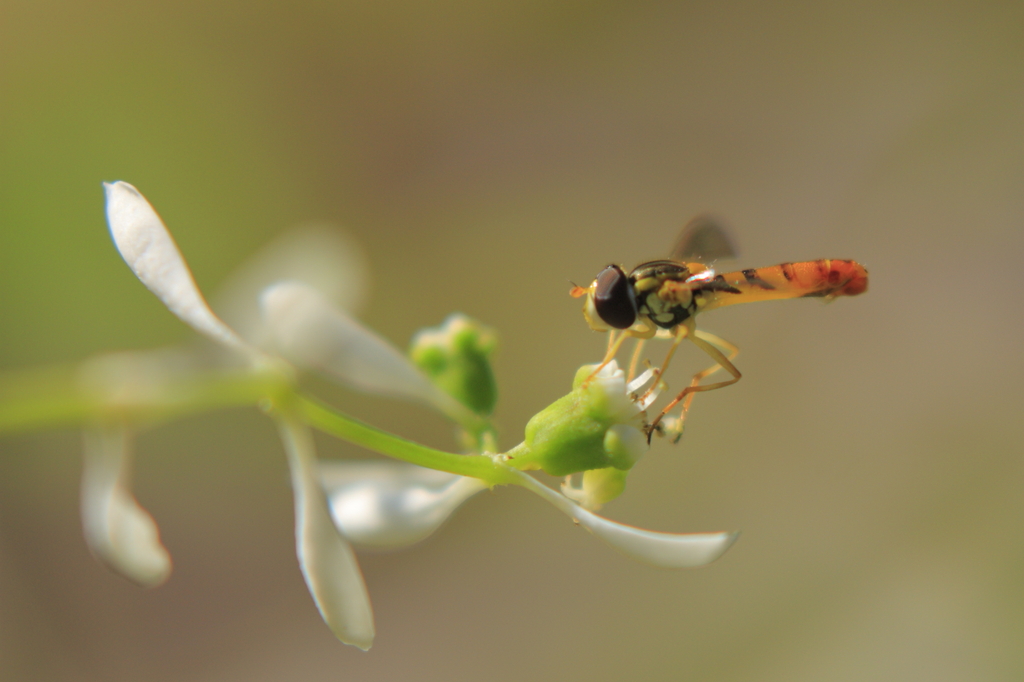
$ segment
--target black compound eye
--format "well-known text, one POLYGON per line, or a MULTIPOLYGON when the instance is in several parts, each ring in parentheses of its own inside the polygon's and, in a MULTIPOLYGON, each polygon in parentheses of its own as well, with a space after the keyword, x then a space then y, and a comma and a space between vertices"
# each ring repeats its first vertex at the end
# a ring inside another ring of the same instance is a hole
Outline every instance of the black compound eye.
POLYGON ((622 269, 615 265, 609 265, 597 277, 594 289, 593 300, 595 309, 600 318, 611 327, 618 329, 626 329, 633 325, 637 317, 637 304, 633 286, 622 269))

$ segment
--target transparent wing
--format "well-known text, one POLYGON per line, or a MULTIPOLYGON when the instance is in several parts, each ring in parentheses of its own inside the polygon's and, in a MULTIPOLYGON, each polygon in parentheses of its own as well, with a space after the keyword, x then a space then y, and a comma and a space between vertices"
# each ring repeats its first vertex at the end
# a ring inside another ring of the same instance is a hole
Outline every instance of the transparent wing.
POLYGON ((736 258, 737 252, 733 242, 726 230, 718 219, 708 214, 700 214, 689 221, 682 230, 670 254, 670 259, 687 262, 691 261, 708 262, 723 259, 731 259, 736 258))

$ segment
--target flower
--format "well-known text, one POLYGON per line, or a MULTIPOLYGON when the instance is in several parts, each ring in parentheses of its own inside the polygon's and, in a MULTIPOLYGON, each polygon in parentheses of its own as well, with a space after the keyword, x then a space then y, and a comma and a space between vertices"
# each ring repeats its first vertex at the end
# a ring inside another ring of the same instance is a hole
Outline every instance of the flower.
POLYGON ((635 392, 654 376, 652 371, 647 371, 627 386, 624 373, 614 360, 602 367, 587 365, 579 369, 574 380, 573 391, 534 416, 526 426, 524 442, 507 455, 515 468, 523 470, 540 469, 551 475, 562 476, 579 472, 610 467, 621 470, 629 470, 648 449, 647 439, 643 432, 645 421, 645 409, 657 396, 657 391, 650 391, 643 400, 634 399, 635 392))
POLYGON ((504 454, 494 453, 496 439, 489 418, 497 396, 488 358, 495 345, 493 332, 462 316, 451 316, 439 329, 423 331, 413 343, 412 360, 351 318, 296 267, 268 268, 281 282, 252 270, 236 288, 251 292, 260 287, 258 322, 251 304, 236 306, 237 328, 226 324, 208 305, 164 224, 144 197, 127 182, 106 183, 108 220, 113 241, 136 276, 178 317, 229 353, 225 378, 174 365, 188 354, 136 354, 103 358, 83 373, 83 382, 104 406, 112 424, 101 424, 87 439, 86 471, 83 478, 83 520, 90 547, 109 567, 149 587, 166 579, 171 565, 151 517, 135 502, 128 489, 129 451, 127 446, 133 418, 143 407, 160 416, 191 404, 214 405, 231 400, 258 402, 275 419, 288 459, 295 501, 296 550, 300 568, 316 605, 328 626, 341 641, 368 649, 375 629, 369 599, 351 544, 374 548, 400 548, 428 538, 466 499, 496 484, 516 484, 531 490, 611 546, 633 558, 662 568, 700 567, 720 556, 736 540, 737 533, 670 534, 638 529, 597 516, 593 511, 623 492, 626 475, 647 449, 645 410, 657 396, 656 388, 636 396, 655 374, 650 370, 629 384, 614 361, 601 368, 586 366, 578 370, 572 392, 540 412, 528 423, 524 442, 504 454), (294 378, 297 369, 318 371, 357 390, 418 401, 435 408, 462 428, 467 455, 455 455, 419 446, 335 412, 301 394, 294 378), (414 464, 385 461, 316 462, 310 426, 414 464), (528 469, 567 477, 560 493, 529 475, 528 469), (204 378, 190 385, 189 370, 204 378))
MULTIPOLYGON (((306 425, 285 412, 280 412, 276 419, 287 452, 295 499, 297 553, 301 570, 314 601, 326 623, 341 641, 368 650, 374 637, 373 615, 363 579, 350 546, 333 524, 316 465, 312 441, 306 425)), ((134 187, 124 182, 106 183, 108 224, 115 245, 135 275, 176 315, 199 332, 243 358, 254 372, 287 373, 277 359, 245 341, 214 314, 201 294, 168 231, 152 207, 134 187)), ((117 535, 115 532, 86 532, 92 546, 117 556, 106 561, 117 569, 130 563, 129 548, 122 545, 96 543, 94 539, 117 535)), ((106 524, 116 528, 118 514, 107 514, 106 524)))

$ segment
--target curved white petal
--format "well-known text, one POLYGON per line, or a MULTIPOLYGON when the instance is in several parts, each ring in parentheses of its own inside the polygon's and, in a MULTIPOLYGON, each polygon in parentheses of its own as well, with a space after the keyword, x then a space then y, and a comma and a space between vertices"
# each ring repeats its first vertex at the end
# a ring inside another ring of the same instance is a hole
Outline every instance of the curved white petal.
POLYGON ((281 282, 267 288, 260 297, 267 329, 277 351, 284 357, 298 366, 322 371, 355 388, 366 392, 399 397, 425 402, 461 423, 476 420, 469 410, 434 385, 399 351, 386 341, 336 308, 317 291, 299 282, 281 282))
POLYGON ((663 568, 683 568, 704 566, 719 557, 737 540, 738 532, 679 534, 664 533, 645 530, 613 522, 585 510, 567 498, 537 481, 524 472, 513 470, 521 480, 523 486, 538 494, 613 548, 639 561, 663 568))
POLYGON ((171 570, 171 560, 168 552, 160 542, 158 528, 150 515, 139 506, 131 494, 128 484, 130 477, 129 435, 122 427, 85 432, 85 452, 81 490, 81 510, 85 539, 93 554, 114 571, 144 587, 157 587, 169 577, 171 570))
POLYGON ((320 470, 326 489, 332 516, 337 526, 348 539, 359 545, 380 549, 393 549, 411 545, 426 538, 439 528, 457 507, 488 486, 480 480, 402 463, 386 461, 320 462, 320 470))
POLYGON ((151 205, 132 185, 122 181, 104 183, 108 224, 115 244, 125 261, 138 278, 178 317, 199 332, 223 345, 244 352, 251 352, 250 347, 246 344, 210 310, 169 232, 151 205))
POLYGON ((361 306, 367 288, 368 270, 362 249, 350 236, 328 224, 307 224, 284 232, 245 261, 219 288, 212 301, 221 318, 244 339, 257 346, 263 346, 266 340, 258 297, 267 286, 281 281, 300 281, 323 294, 332 304, 345 311, 354 312, 361 306))
POLYGON ((297 557, 308 588, 325 623, 342 642, 368 650, 372 644, 375 632, 370 600, 355 555, 348 543, 339 533, 332 521, 317 468, 311 435, 305 425, 282 418, 278 424, 288 457, 295 501, 297 557))

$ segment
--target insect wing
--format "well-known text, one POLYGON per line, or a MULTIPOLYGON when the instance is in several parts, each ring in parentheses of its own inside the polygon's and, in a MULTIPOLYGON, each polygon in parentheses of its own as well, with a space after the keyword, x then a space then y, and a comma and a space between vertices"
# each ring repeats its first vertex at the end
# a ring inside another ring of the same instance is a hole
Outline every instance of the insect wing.
POLYGON ((732 259, 736 257, 737 252, 733 242, 720 222, 712 216, 704 213, 693 218, 685 225, 670 254, 670 259, 686 262, 693 261, 708 263, 721 259, 732 259))

